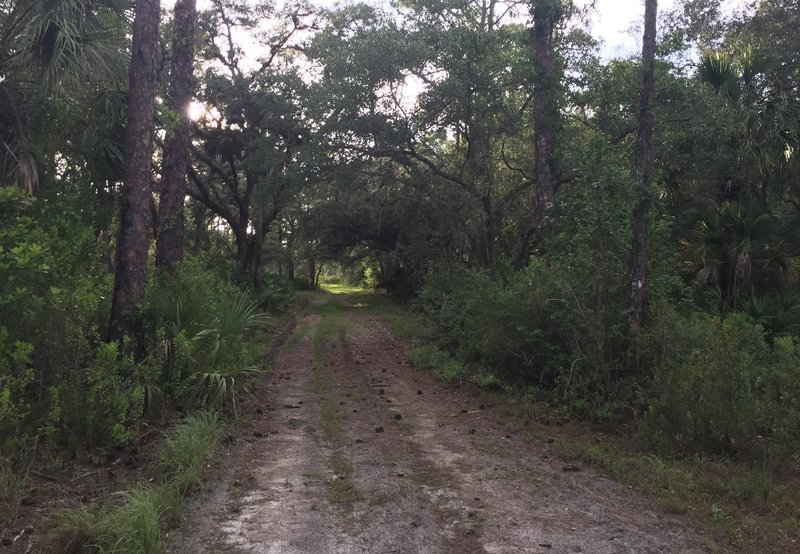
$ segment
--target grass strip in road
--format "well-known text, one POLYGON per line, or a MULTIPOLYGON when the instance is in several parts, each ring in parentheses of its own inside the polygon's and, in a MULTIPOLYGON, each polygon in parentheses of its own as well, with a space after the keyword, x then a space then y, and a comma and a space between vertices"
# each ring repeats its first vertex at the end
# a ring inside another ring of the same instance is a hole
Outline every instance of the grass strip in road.
POLYGON ((317 326, 314 338, 314 353, 315 363, 312 381, 312 386, 319 399, 321 408, 321 424, 324 437, 334 448, 329 460, 329 465, 334 476, 326 481, 328 501, 341 505, 349 505, 363 497, 352 480, 353 470, 352 464, 345 454, 343 441, 344 427, 342 415, 333 392, 330 376, 326 369, 326 357, 335 339, 343 344, 346 339, 345 333, 346 329, 343 320, 343 308, 338 301, 332 300, 327 305, 319 306, 319 310, 324 313, 323 318, 317 326))

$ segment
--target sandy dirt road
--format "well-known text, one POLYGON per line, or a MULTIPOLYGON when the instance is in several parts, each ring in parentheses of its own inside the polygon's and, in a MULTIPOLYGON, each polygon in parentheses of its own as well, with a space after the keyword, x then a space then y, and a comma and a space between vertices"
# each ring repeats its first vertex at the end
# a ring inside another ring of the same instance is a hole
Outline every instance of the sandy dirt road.
POLYGON ((252 423, 252 434, 234 442, 219 479, 196 506, 193 517, 182 533, 174 552, 243 553, 622 553, 703 552, 701 539, 679 520, 663 514, 650 501, 587 468, 569 467, 543 443, 510 434, 493 408, 467 387, 443 384, 427 372, 415 370, 405 361, 405 345, 394 338, 384 321, 343 297, 331 297, 308 310, 284 349, 252 423))

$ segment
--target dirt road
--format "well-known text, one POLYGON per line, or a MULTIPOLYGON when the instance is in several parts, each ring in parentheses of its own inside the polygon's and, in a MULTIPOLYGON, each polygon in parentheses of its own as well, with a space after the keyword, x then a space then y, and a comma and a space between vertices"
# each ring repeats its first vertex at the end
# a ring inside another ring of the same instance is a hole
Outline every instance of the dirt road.
POLYGON ((658 512, 652 503, 587 468, 568 467, 543 443, 508 434, 493 407, 465 387, 443 384, 428 373, 411 368, 405 360, 405 346, 394 339, 385 323, 344 296, 319 303, 304 316, 283 351, 252 427, 252 435, 234 443, 221 479, 199 506, 175 551, 221 553, 535 553, 702 552, 699 540, 677 520, 658 512))

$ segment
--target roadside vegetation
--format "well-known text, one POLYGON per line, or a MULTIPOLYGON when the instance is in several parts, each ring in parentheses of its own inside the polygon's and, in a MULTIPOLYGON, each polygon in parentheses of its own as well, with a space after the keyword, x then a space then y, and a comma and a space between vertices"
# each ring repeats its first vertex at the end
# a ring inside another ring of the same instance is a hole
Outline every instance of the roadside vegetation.
POLYGON ((45 551, 74 552, 92 551, 114 553, 156 553, 165 551, 166 531, 176 526, 180 520, 186 494, 200 485, 205 470, 211 461, 221 433, 220 421, 216 413, 206 411, 190 415, 167 431, 154 449, 155 473, 159 476, 154 483, 138 484, 133 489, 113 494, 99 506, 81 506, 62 510, 53 516, 54 528, 44 545, 45 551))

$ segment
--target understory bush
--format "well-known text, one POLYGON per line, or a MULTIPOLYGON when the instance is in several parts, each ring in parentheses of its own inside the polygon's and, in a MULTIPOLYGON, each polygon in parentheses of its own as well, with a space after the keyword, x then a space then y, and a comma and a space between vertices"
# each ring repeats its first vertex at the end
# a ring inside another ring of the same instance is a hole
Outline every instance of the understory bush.
MULTIPOLYGON (((123 445, 137 434, 141 420, 172 401, 184 406, 231 405, 254 372, 263 365, 264 348, 256 339, 271 323, 270 313, 283 313, 291 299, 289 285, 280 278, 265 275, 262 289, 256 296, 234 284, 224 269, 202 256, 187 256, 173 274, 161 275, 153 268, 147 294, 133 322, 133 335, 122 344, 105 342, 114 279, 109 269, 110 247, 103 235, 96 234, 91 222, 81 220, 81 210, 52 211, 47 204, 14 188, 0 187, 0 217, 5 222, 0 230, 0 456, 10 457, 35 444, 53 454, 47 458, 53 464, 80 454, 81 450, 123 445)), ((80 199, 65 196, 64 201, 80 204, 80 199)))
POLYGON ((464 368, 458 361, 454 360, 450 354, 433 345, 416 346, 410 350, 407 355, 409 362, 416 367, 423 369, 430 370, 437 374, 442 380, 449 383, 454 382, 464 377, 464 368))
POLYGON ((469 380, 481 387, 498 389, 511 385, 579 417, 605 421, 621 418, 640 418, 645 442, 670 454, 724 455, 772 466, 793 460, 800 454, 800 338, 787 334, 776 334, 776 329, 792 329, 784 325, 767 330, 748 313, 735 312, 722 315, 703 312, 694 307, 685 286, 673 279, 663 278, 653 283, 651 314, 645 333, 638 342, 642 369, 634 374, 630 351, 624 297, 611 295, 614 300, 601 301, 582 279, 582 269, 534 259, 526 269, 505 280, 493 279, 484 273, 453 268, 431 274, 419 300, 433 324, 433 344, 415 348, 408 355, 413 364, 439 372, 453 359, 461 369, 475 367, 469 380))
POLYGON ((464 364, 474 363, 494 375, 492 379, 528 388, 532 387, 563 403, 570 403, 577 399, 595 401, 611 391, 612 373, 618 370, 618 358, 622 349, 620 330, 625 321, 624 312, 615 308, 590 303, 585 290, 560 268, 536 259, 525 269, 504 282, 499 282, 480 272, 449 268, 431 275, 421 293, 420 302, 433 323, 437 343, 464 364))
POLYGON ((736 313, 724 317, 695 312, 683 315, 663 306, 650 327, 648 343, 655 370, 651 404, 646 423, 647 437, 662 439, 662 446, 672 451, 730 455, 773 464, 800 453, 800 338, 789 336, 768 338, 763 327, 744 314, 736 313))

